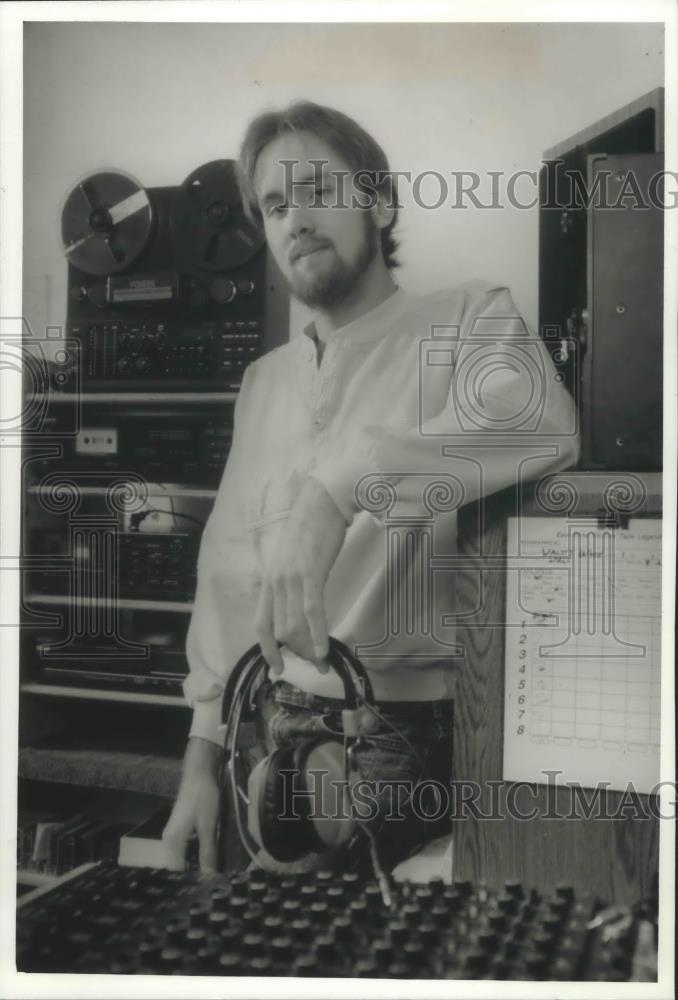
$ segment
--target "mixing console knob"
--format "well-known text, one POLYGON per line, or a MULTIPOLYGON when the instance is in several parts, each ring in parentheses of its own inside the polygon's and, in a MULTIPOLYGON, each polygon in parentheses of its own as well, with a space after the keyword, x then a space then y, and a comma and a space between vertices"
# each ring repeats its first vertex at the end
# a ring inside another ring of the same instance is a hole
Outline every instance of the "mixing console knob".
POLYGON ((172 920, 167 923, 165 931, 165 938, 168 945, 179 944, 183 941, 184 931, 182 924, 177 921, 172 920))
POLYGON ((519 903, 516 896, 507 892, 502 892, 497 899, 497 905, 501 911, 507 914, 511 914, 517 911, 519 903))
MULTIPOLYGON (((326 898, 329 906, 334 909, 342 907, 345 902, 346 893, 344 887, 340 885, 333 885, 328 888, 326 895, 326 898)), ((367 897, 367 889, 366 891, 366 899, 367 897)))
POLYGON ((436 877, 430 881, 428 885, 430 890, 434 896, 438 897, 442 895, 445 889, 445 884, 444 880, 440 877, 436 877))
POLYGON ((545 978, 548 973, 549 962, 546 956, 539 954, 530 954, 525 960, 524 964, 529 974, 536 979, 540 979, 545 978))
POLYGON ((416 931, 420 939, 429 945, 432 945, 439 940, 440 935, 437 926, 427 919, 425 919, 417 926, 416 931))
POLYGON ((281 901, 280 898, 280 894, 276 891, 272 891, 267 888, 267 890, 261 901, 262 906, 267 913, 274 913, 279 910, 281 901))
POLYGON ((152 965, 158 962, 162 949, 162 941, 152 938, 142 942, 139 946, 139 957, 142 965, 152 965))
POLYGON ((360 877, 354 872, 347 872, 342 875, 341 880, 345 887, 349 889, 356 889, 360 884, 360 877))
POLYGON ((561 884, 557 884, 555 891, 557 896, 571 904, 574 897, 574 890, 572 886, 561 884))
POLYGON ((408 938, 408 927, 402 920, 394 919, 388 923, 388 931, 393 942, 397 945, 401 944, 408 938))
POLYGON ((314 925, 318 924, 325 925, 329 922, 330 916, 330 911, 326 902, 318 901, 312 904, 310 909, 311 913, 311 919, 314 925))
POLYGON ((505 980, 512 978, 510 964, 506 959, 500 957, 494 959, 491 966, 492 978, 498 980, 505 980))
POLYGON ((484 928, 478 932, 477 939, 478 946, 487 951, 493 950, 497 944, 497 936, 495 932, 488 928, 484 928))
POLYGON ((263 915, 260 907, 256 906, 251 906, 243 913, 242 918, 243 926, 247 929, 252 930, 261 924, 263 915))
POLYGON ((208 943, 197 951, 194 957, 194 967, 196 974, 206 975, 209 974, 218 974, 222 971, 219 962, 220 955, 222 954, 221 950, 213 943, 208 943))
POLYGON ((354 922, 360 924, 364 923, 369 919, 370 915, 366 902, 361 899, 357 899, 350 904, 349 911, 349 915, 354 922))
POLYGON ((324 962, 331 960, 336 956, 336 946, 333 937, 329 934, 323 934, 316 939, 315 946, 315 951, 318 958, 324 962))
POLYGON ((265 976, 272 975, 273 971, 271 959, 266 955, 260 955, 252 958, 249 971, 252 976, 265 976))
POLYGON ((241 960, 238 954, 231 952, 223 952, 219 958, 220 973, 227 976, 240 974, 241 969, 241 960))
POLYGON ((298 889, 298 884, 296 880, 287 878, 280 881, 278 888, 282 898, 287 899, 291 899, 295 897, 298 889))
POLYGON ((266 933, 269 937, 281 933, 286 925, 281 917, 275 914, 271 914, 264 918, 263 925, 266 933))
POLYGON ((253 933, 249 933, 244 936, 242 943, 243 951, 250 956, 258 955, 262 954, 264 947, 264 935, 253 933))
POLYGON ((344 916, 342 917, 338 917, 333 921, 332 928, 336 940, 341 941, 346 941, 350 939, 352 935, 352 922, 348 917, 344 916))
POLYGON ((410 941, 405 943, 402 954, 404 959, 412 969, 422 970, 426 962, 427 956, 425 945, 420 941, 410 941))
POLYGON ((189 923, 191 927, 197 928, 206 926, 208 918, 208 911, 200 905, 197 904, 190 907, 189 914, 189 923))
MULTIPOLYGON (((396 961, 388 966, 387 975, 389 978, 402 979, 406 979, 411 978, 411 970, 405 963, 396 961)), ((374 973, 370 971, 369 975, 374 977, 374 973)))
POLYGON ((312 935, 312 931, 310 923, 306 918, 300 918, 293 921, 290 929, 293 936, 296 940, 306 943, 308 942, 312 935))
POLYGON ((451 917, 451 913, 446 906, 440 903, 436 903, 431 909, 429 914, 433 922, 439 927, 445 927, 449 925, 451 917))
POLYGON ((379 966, 382 968, 386 966, 393 960, 394 952, 393 946, 389 940, 385 939, 378 939, 372 946, 373 955, 379 966))
POLYGON ((171 972, 179 970, 183 964, 183 956, 180 949, 173 947, 165 947, 162 951, 160 957, 160 965, 163 972, 171 972))
POLYGON ((138 356, 135 362, 135 368, 140 372, 144 372, 149 370, 151 366, 149 359, 144 356, 138 356))
POLYGON ((291 937, 280 935, 271 940, 271 951, 274 962, 287 962, 288 958, 292 954, 293 944, 291 937))
POLYGON ((355 973, 357 977, 366 978, 375 978, 379 976, 379 968, 375 961, 371 959, 361 959, 356 965, 355 973))
POLYGON ((563 916, 556 914, 552 914, 544 918, 542 922, 542 927, 545 932, 554 936, 558 933, 562 926, 563 922, 563 916))
POLYGON ((570 981, 573 977, 573 967, 567 959, 561 957, 557 959, 553 966, 552 973, 553 979, 563 981, 570 981))
POLYGON ((238 895, 232 895, 231 898, 230 907, 231 911, 235 917, 241 917, 249 905, 248 899, 244 896, 238 895))
POLYGON ((207 933, 203 928, 193 927, 188 930, 186 937, 186 944, 189 950, 194 953, 204 947, 207 942, 207 933))
POLYGON ((213 909, 211 913, 209 914, 207 923, 209 931, 213 933, 223 933, 224 928, 228 926, 230 918, 227 910, 225 907, 222 909, 213 909))
POLYGON ((416 889, 414 894, 415 898, 420 905, 427 905, 431 904, 434 896, 434 894, 431 888, 427 886, 421 886, 416 889))
POLYGON ((109 971, 112 974, 131 974, 135 972, 138 964, 138 954, 126 951, 118 955, 111 961, 109 971))
POLYGON ((490 967, 491 958, 484 952, 479 950, 468 953, 465 960, 465 968, 476 977, 485 974, 490 967))
POLYGON ((293 966, 292 973, 294 976, 305 977, 315 977, 322 976, 322 969, 316 957, 311 954, 302 954, 296 958, 293 966))
POLYGON ((460 909, 463 901, 462 893, 457 887, 446 887, 442 896, 442 901, 447 907, 450 912, 455 912, 460 909))
POLYGON ((252 898, 260 898, 266 895, 268 888, 267 882, 262 879, 253 879, 250 884, 249 889, 249 893, 252 898))
POLYGON ((213 889, 211 893, 211 905, 213 910, 221 910, 228 907, 230 896, 230 892, 224 888, 213 889))
POLYGON ((488 925, 494 930, 500 933, 504 932, 507 928, 508 922, 506 915, 500 912, 493 912, 488 917, 488 925))
POLYGON ((544 955, 548 955, 553 951, 554 945, 554 940, 552 935, 541 930, 537 930, 531 937, 531 942, 536 951, 544 955))
POLYGON ((123 373, 128 370, 129 366, 129 358, 123 357, 118 360, 116 365, 117 371, 123 373))
POLYGON ((369 884, 365 886, 363 893, 363 898, 371 911, 375 910, 380 909, 382 902, 382 896, 379 886, 375 884, 369 884))
POLYGON ((220 938, 221 948, 225 951, 237 951, 239 947, 242 935, 240 925, 236 925, 226 924, 221 930, 220 938))

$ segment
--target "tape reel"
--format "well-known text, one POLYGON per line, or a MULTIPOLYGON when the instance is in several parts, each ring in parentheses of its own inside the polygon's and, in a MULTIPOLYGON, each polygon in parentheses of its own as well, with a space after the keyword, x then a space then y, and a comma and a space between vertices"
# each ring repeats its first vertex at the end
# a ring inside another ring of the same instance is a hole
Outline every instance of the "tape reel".
POLYGON ((176 244, 182 255, 186 255, 188 267, 212 271, 224 271, 239 267, 251 259, 264 245, 265 238, 262 230, 245 215, 236 178, 234 161, 225 159, 212 161, 194 170, 181 185, 176 201, 174 227, 176 244))
POLYGON ((118 273, 129 267, 141 254, 148 242, 154 221, 152 206, 148 194, 135 178, 121 171, 109 170, 88 175, 73 188, 64 203, 61 219, 61 230, 63 250, 70 263, 83 272, 94 275, 105 276, 118 273))

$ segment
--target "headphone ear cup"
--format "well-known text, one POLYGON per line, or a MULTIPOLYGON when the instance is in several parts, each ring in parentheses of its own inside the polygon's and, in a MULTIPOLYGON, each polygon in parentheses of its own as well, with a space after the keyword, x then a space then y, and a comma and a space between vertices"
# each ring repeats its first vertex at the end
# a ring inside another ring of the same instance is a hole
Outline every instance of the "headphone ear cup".
POLYGON ((281 836, 280 828, 283 821, 279 817, 284 814, 286 804, 284 800, 285 784, 280 775, 280 771, 292 768, 293 747, 283 747, 274 751, 270 756, 260 763, 266 765, 262 770, 256 801, 250 795, 250 808, 256 808, 261 845, 270 855, 278 860, 287 860, 294 857, 294 853, 288 858, 287 850, 289 846, 281 836))
POLYGON ((330 848, 336 848, 348 843, 356 828, 356 823, 351 810, 352 798, 349 788, 355 783, 349 776, 347 788, 343 742, 336 740, 321 739, 309 747, 303 760, 303 771, 307 774, 311 771, 315 772, 317 797, 315 801, 316 810, 313 818, 308 824, 313 836, 316 851, 326 851, 330 848))
MULTIPOLYGON (((324 808, 322 792, 321 799, 319 803, 306 794, 297 797, 294 803, 290 802, 290 811, 294 810, 301 817, 297 829, 301 848, 300 855, 307 852, 321 852, 327 849, 326 843, 318 837, 313 816, 316 807, 324 808)), ((307 769, 307 764, 309 757, 318 746, 330 743, 341 746, 340 743, 322 737, 304 740, 296 746, 293 757, 293 765, 297 779, 297 788, 301 789, 304 793, 316 791, 318 776, 309 776, 307 769)))
POLYGON ((250 801, 250 831, 255 840, 275 859, 282 862, 297 860, 307 853, 325 849, 325 844, 317 838, 310 816, 312 804, 307 795, 303 794, 307 789, 305 778, 305 761, 310 750, 317 745, 318 740, 306 740, 297 745, 280 747, 257 765, 250 775, 249 797, 250 801), (282 771, 292 772, 283 776, 282 771))

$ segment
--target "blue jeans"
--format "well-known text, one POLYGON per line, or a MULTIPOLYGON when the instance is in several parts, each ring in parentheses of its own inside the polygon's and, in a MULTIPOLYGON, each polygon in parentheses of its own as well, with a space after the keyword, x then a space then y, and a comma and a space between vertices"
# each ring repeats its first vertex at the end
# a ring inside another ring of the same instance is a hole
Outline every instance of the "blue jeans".
MULTIPOLYGON (((442 816, 440 795, 436 796, 434 781, 449 791, 452 768, 453 701, 446 700, 431 702, 378 702, 377 707, 384 720, 357 745, 353 759, 361 778, 375 791, 376 815, 370 822, 372 831, 376 836, 381 863, 387 871, 415 852, 428 841, 449 832, 451 827, 444 796, 442 816), (413 799, 411 792, 418 784, 419 790, 413 799)), ((267 750, 296 744, 305 739, 317 737, 342 737, 342 700, 316 696, 300 690, 285 681, 265 682, 260 691, 259 703, 266 730, 264 736, 267 750)), ((341 852, 317 856, 317 866, 370 873, 369 840, 360 831, 341 852)))

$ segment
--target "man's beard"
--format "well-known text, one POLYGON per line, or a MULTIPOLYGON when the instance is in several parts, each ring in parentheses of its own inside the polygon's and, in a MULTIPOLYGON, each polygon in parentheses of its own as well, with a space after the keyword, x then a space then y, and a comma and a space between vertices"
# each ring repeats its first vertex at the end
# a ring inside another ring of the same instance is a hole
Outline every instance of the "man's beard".
POLYGON ((370 217, 365 215, 364 239, 357 256, 350 264, 335 256, 333 266, 325 273, 306 278, 296 275, 289 279, 290 289, 295 298, 310 308, 324 310, 341 305, 354 291, 377 254, 378 248, 377 236, 379 231, 370 217))

